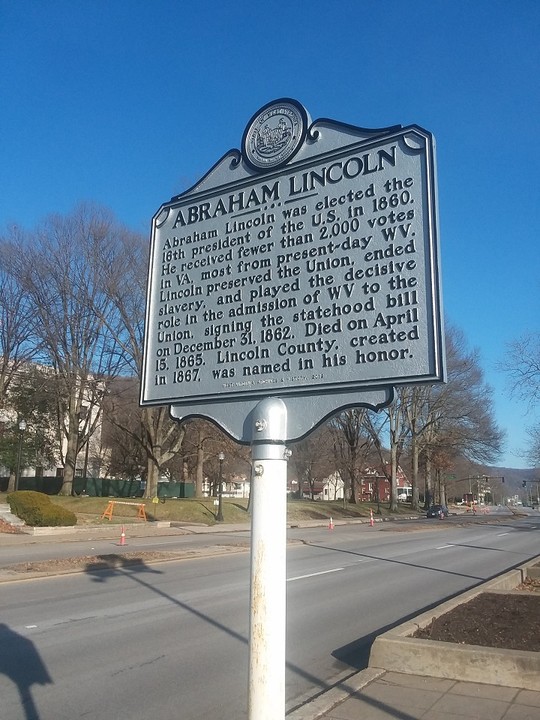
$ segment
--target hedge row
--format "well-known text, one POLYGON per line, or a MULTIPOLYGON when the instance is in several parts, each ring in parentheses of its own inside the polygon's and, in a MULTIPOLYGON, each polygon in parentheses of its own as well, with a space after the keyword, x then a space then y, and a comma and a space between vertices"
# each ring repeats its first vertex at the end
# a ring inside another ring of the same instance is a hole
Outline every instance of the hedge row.
POLYGON ((72 511, 57 505, 52 504, 48 495, 42 493, 31 491, 16 491, 8 495, 7 498, 12 513, 24 521, 27 525, 40 527, 59 526, 74 526, 77 522, 77 517, 72 511))

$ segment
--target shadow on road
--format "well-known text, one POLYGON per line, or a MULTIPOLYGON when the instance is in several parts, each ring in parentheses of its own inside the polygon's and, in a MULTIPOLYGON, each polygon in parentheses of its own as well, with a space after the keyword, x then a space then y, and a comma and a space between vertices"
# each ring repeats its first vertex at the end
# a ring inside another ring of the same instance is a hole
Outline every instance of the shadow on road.
POLYGON ((92 577, 95 582, 104 582, 120 573, 124 576, 135 573, 144 572, 156 574, 162 574, 160 570, 156 570, 149 566, 140 558, 132 558, 126 557, 120 554, 97 555, 97 561, 88 562, 85 568, 85 572, 92 577))
MULTIPOLYGON (((140 573, 163 573, 147 566, 142 560, 138 562, 128 561, 120 555, 105 555, 99 556, 100 562, 89 563, 86 568, 86 572, 97 582, 106 582, 122 576, 127 577, 134 582, 167 600, 172 604, 190 613, 197 618, 242 643, 247 648, 249 644, 248 637, 235 631, 217 620, 175 597, 155 587, 142 577, 140 573), (110 565, 112 559, 114 559, 114 564, 110 565)), ((312 698, 316 697, 335 686, 335 683, 329 683, 324 681, 292 663, 286 661, 286 669, 311 683, 314 687, 312 698)), ((291 702, 287 712, 294 710, 297 706, 291 702)), ((346 687, 344 678, 338 686, 346 687)))
POLYGON ((17 686, 25 716, 25 720, 41 720, 30 689, 34 684, 45 685, 54 683, 33 643, 28 639, 11 630, 7 625, 0 623, 0 673, 4 674, 17 686))

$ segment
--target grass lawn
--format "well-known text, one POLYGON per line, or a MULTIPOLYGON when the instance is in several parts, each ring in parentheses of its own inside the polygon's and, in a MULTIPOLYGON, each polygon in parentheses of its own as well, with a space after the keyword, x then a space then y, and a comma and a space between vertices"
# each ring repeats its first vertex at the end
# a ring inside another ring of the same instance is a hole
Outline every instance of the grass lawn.
MULTIPOLYGON (((213 498, 191 499, 168 499, 164 502, 154 503, 148 499, 121 499, 97 497, 85 497, 51 496, 51 502, 66 507, 77 515, 79 525, 106 525, 112 523, 145 522, 137 518, 140 503, 144 504, 147 518, 151 521, 155 520, 200 523, 207 525, 214 525, 217 508, 213 498), (112 521, 102 516, 111 500, 116 500, 112 521)), ((352 504, 341 501, 331 502, 289 499, 287 506, 288 521, 292 523, 304 520, 358 518, 369 518, 371 509, 377 518, 377 503, 366 503, 352 504)), ((247 499, 223 498, 223 522, 233 524, 250 522, 250 517, 247 499)), ((414 515, 409 504, 400 504, 397 515, 414 515)), ((387 503, 381 503, 381 513, 383 517, 396 516, 389 513, 387 503)), ((6 493, 0 493, 0 503, 6 503, 6 493)))

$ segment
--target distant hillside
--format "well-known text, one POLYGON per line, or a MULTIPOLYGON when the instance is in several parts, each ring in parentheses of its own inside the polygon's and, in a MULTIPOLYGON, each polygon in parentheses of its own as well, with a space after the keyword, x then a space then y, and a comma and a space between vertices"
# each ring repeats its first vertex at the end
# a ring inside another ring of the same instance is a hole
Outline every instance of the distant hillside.
POLYGON ((521 496, 524 501, 528 494, 532 493, 536 496, 538 490, 536 482, 540 483, 540 469, 519 469, 500 467, 489 467, 489 473, 494 476, 502 476, 505 480, 506 496, 517 495, 521 496), (523 489, 523 481, 527 481, 527 486, 523 489))
POLYGON ((505 483, 507 480, 514 481, 521 483, 524 480, 540 480, 540 470, 532 468, 530 469, 520 469, 500 467, 489 467, 490 474, 505 477, 505 483))

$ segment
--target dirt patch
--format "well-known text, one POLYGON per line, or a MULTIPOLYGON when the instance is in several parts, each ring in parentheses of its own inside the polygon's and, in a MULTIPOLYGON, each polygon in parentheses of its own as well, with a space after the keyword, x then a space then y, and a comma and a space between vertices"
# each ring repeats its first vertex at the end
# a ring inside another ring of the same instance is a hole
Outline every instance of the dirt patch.
POLYGON ((136 565, 140 566, 157 562, 201 557, 210 553, 215 554, 235 552, 246 550, 241 544, 236 546, 215 546, 177 552, 159 552, 147 551, 100 555, 91 555, 34 562, 19 563, 7 566, 2 570, 23 575, 34 574, 52 575, 72 572, 78 572, 115 569, 125 568, 136 565))
POLYGON ((21 534, 22 531, 17 528, 16 526, 12 525, 4 520, 0 518, 0 533, 15 534, 21 534))
POLYGON ((540 580, 528 580, 517 588, 523 592, 503 593, 483 593, 439 617, 433 619, 430 624, 416 631, 412 637, 431 640, 504 649, 520 650, 540 652, 540 580))

